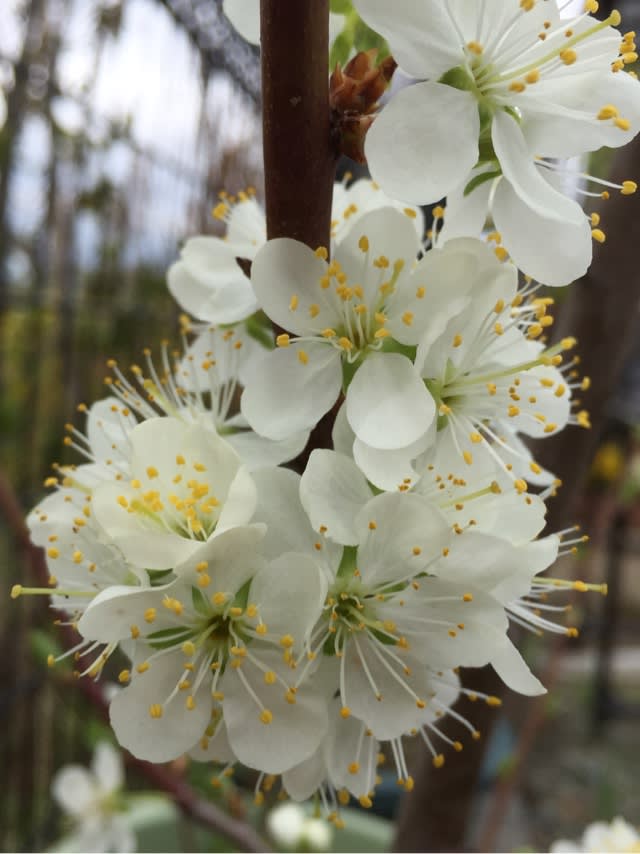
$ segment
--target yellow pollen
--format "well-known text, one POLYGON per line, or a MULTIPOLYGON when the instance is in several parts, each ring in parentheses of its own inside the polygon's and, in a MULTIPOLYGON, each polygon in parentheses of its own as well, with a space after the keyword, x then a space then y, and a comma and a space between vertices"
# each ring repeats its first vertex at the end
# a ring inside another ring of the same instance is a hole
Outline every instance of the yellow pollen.
POLYGON ((227 600, 227 594, 223 592, 217 592, 212 595, 211 599, 212 603, 219 606, 224 604, 227 600))
POLYGON ((158 477, 158 471, 155 467, 151 466, 147 467, 146 472, 147 476, 151 479, 158 477))
POLYGON ((131 638, 135 640, 136 639, 140 636, 140 632, 139 628, 135 625, 131 625, 130 630, 131 638))
POLYGON ((328 252, 327 248, 323 246, 319 246, 315 251, 315 256, 323 260, 328 260, 328 252))
POLYGON ((316 304, 312 304, 309 308, 309 314, 311 318, 315 318, 320 312, 320 307, 316 304))
POLYGON ((271 723, 273 719, 273 715, 271 711, 265 708, 261 712, 259 716, 260 721, 264 724, 267 725, 271 723))
POLYGON ((121 507, 126 508, 128 507, 129 503, 125 496, 121 495, 117 497, 117 502, 121 507))
POLYGON ((291 311, 295 311, 297 309, 299 301, 298 296, 294 294, 290 299, 289 308, 291 311))
POLYGON ((161 704, 152 704, 149 708, 149 712, 150 716, 154 719, 158 719, 162 717, 163 713, 163 708, 161 704))
POLYGON ((445 213, 445 211, 444 207, 438 205, 433 208, 432 213, 433 217, 437 219, 443 218, 445 213))
POLYGON ((411 326, 413 322, 414 316, 412 312, 406 311, 402 316, 402 320, 405 325, 410 326, 411 326))
POLYGON ((514 485, 519 494, 527 491, 528 487, 527 482, 523 479, 517 479, 514 481, 514 485))
POLYGON ((445 763, 445 758, 442 753, 434 756, 432 761, 434 768, 438 769, 443 767, 445 763))
POLYGON ((482 438, 481 434, 480 434, 476 432, 472 432, 469 436, 470 439, 472 443, 477 444, 481 443, 483 441, 482 438))
POLYGON ((483 46, 479 42, 475 41, 471 41, 467 43, 467 49, 478 56, 482 54, 483 50, 483 46))
POLYGON ((531 85, 539 81, 540 77, 540 72, 536 69, 531 70, 525 77, 526 82, 531 85))
POLYGON ((412 552, 414 556, 418 556, 420 555, 422 551, 420 547, 416 546, 414 548, 413 546, 412 552))
POLYGON ((526 88, 525 84, 520 81, 513 81, 509 86, 509 90, 513 92, 519 93, 524 92, 526 88))
POLYGON ((363 234, 358 241, 358 246, 362 252, 367 252, 369 249, 369 242, 368 238, 363 234))
POLYGON ((576 62, 577 58, 578 58, 577 53, 574 49, 568 48, 563 50, 559 53, 559 57, 565 65, 570 65, 576 62))
POLYGON ((622 183, 621 195, 630 195, 634 194, 637 190, 637 183, 633 181, 627 180, 622 183))
POLYGON ((462 335, 458 334, 456 334, 453 339, 453 347, 457 348, 458 347, 462 344, 463 340, 462 335))
POLYGON ((337 343, 343 350, 347 351, 351 351, 353 348, 353 344, 349 338, 343 336, 339 338, 337 343))
POLYGON ((417 214, 415 210, 411 208, 404 208, 403 213, 408 217, 412 219, 416 218, 417 214))
POLYGON ((351 762, 348 766, 348 769, 349 773, 354 775, 358 773, 360 769, 360 765, 357 761, 353 761, 355 762, 351 762))
POLYGON ((156 617, 156 608, 148 608, 144 613, 144 617, 145 621, 149 623, 153 623, 156 617))
POLYGON ((264 675, 264 683, 271 685, 275 683, 277 678, 274 671, 266 671, 264 675))
POLYGON ((280 640, 280 645, 285 648, 291 648, 294 643, 294 638, 289 634, 285 634, 287 635, 282 636, 280 640))
POLYGON ((369 529, 371 530, 375 530, 377 527, 377 523, 373 520, 371 520, 368 525, 369 529))
POLYGON ((297 356, 300 363, 304 365, 307 365, 309 360, 308 354, 304 350, 300 349, 298 352, 297 356))
POLYGON ((49 558, 53 559, 57 559, 58 558, 60 553, 58 549, 54 547, 52 547, 47 550, 47 554, 49 558))
POLYGON ((468 451, 464 451, 463 454, 463 458, 465 462, 469 465, 471 465, 473 461, 473 459, 472 454, 468 451))
POLYGON ((383 328, 378 329, 374 334, 374 338, 377 339, 382 339, 390 336, 390 334, 389 330, 383 327, 383 328))
POLYGON ((607 120, 618 117, 618 111, 616 107, 609 104, 602 107, 597 115, 597 119, 602 121, 607 120))
POLYGON ((425 294, 425 286, 421 286, 417 288, 416 293, 416 298, 420 299, 424 298, 425 294))

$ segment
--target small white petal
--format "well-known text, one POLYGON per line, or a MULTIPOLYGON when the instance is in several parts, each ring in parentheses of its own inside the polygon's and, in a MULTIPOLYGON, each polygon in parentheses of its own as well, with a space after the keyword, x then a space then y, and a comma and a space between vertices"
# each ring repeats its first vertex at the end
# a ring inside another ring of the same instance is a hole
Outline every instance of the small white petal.
POLYGON ((346 402, 348 420, 357 437, 374 448, 387 449, 402 448, 419 440, 428 430, 435 416, 435 403, 413 365, 405 356, 393 353, 372 353, 358 370, 347 391, 346 402))
POLYGON ((121 788, 124 782, 124 772, 121 753, 107 741, 97 743, 92 761, 92 770, 101 789, 105 793, 110 793, 116 791, 121 788))
POLYGON ((365 142, 365 151, 372 176, 389 195, 401 200, 418 204, 434 202, 445 196, 459 183, 460 175, 469 173, 478 159, 479 118, 477 102, 472 94, 438 83, 419 83, 400 91, 383 109, 368 132, 365 142))
POLYGON ((331 407, 339 395, 342 379, 340 351, 321 343, 310 342, 307 346, 294 344, 268 353, 260 363, 256 364, 249 370, 241 403, 242 412, 256 432, 273 440, 285 439, 304 430, 310 430, 331 407), (307 361, 301 361, 299 354, 304 351, 307 361))
POLYGON ((356 515, 364 504, 371 499, 372 493, 366 479, 356 464, 348 457, 329 450, 316 449, 312 452, 300 482, 300 498, 314 528, 318 531, 324 529, 328 537, 334 541, 346 545, 355 545, 359 541, 354 525, 356 515))
POLYGON ((507 643, 491 656, 491 664, 498 675, 507 686, 516 692, 529 696, 543 695, 547 691, 542 684, 531 672, 528 666, 515 646, 507 638, 507 643))

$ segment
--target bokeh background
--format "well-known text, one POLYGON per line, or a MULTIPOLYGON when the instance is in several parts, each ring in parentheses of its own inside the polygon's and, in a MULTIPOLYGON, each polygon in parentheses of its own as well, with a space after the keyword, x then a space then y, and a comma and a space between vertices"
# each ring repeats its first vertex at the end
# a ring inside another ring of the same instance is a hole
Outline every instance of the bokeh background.
MULTIPOLYGON (((165 337, 178 343, 179 313, 165 287, 165 272, 186 236, 216 232, 210 212, 219 191, 261 186, 259 55, 234 32, 222 13, 220 0, 0 0, 0 850, 41 851, 52 846, 64 827, 50 796, 51 777, 64 764, 89 761, 94 743, 110 734, 96 709, 78 689, 69 668, 47 669, 47 655, 62 645, 44 598, 10 600, 11 586, 28 578, 33 561, 20 533, 19 515, 38 501, 52 461, 65 461, 64 424, 78 419, 77 406, 101 396, 107 358, 129 365, 165 337)), ((623 377, 613 379, 595 423, 597 430, 584 462, 591 472, 577 503, 576 517, 592 538, 562 572, 593 583, 608 582, 610 596, 577 594, 571 621, 581 627, 580 639, 568 643, 530 638, 525 652, 552 688, 547 699, 534 703, 507 696, 488 739, 473 802, 460 805, 469 850, 545 850, 557 836, 577 837, 587 822, 620 814, 640 824, 640 788, 637 783, 640 736, 640 358, 636 329, 625 348, 623 377)), ((142 818, 141 850, 230 850, 229 843, 167 806, 142 818)), ((352 831, 335 839, 334 850, 384 850, 392 844, 392 819, 401 807, 393 778, 385 776, 374 814, 353 818, 352 831)), ((197 795, 262 825, 265 811, 253 808, 250 774, 212 790, 209 769, 177 762, 169 769, 176 779, 189 781, 197 795)), ((127 784, 132 791, 154 788, 138 768, 131 768, 127 784)), ((634 279, 619 312, 636 312, 640 282, 634 279)), ((625 29, 640 28, 638 0, 627 0, 625 29)), ((630 229, 640 218, 640 207, 629 199, 622 223, 630 229)), ((596 346, 597 327, 579 342, 586 353, 596 346)), ((638 240, 629 240, 627 268, 634 269, 638 240)), ((611 289, 619 285, 615 258, 608 263, 611 289)), ((616 168, 610 152, 597 155, 604 168, 616 168)), ((634 147, 635 175, 640 174, 640 147, 634 147)))

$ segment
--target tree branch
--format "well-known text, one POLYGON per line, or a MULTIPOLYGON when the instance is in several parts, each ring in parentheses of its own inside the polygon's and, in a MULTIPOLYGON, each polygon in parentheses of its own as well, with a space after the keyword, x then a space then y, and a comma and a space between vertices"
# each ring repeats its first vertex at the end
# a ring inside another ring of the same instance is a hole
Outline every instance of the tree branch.
POLYGON ((262 89, 263 101, 263 133, 267 230, 268 238, 289 237, 304 242, 313 249, 322 246, 329 247, 332 197, 336 158, 331 136, 328 77, 328 36, 329 0, 261 0, 262 89))

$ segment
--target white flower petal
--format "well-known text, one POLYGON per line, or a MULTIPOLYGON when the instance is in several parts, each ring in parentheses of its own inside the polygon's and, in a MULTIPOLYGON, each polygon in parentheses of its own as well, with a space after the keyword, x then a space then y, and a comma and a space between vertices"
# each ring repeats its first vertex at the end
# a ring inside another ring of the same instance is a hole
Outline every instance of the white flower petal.
POLYGON ((272 320, 284 329, 300 335, 334 326, 339 319, 338 312, 327 303, 320 281, 327 274, 328 264, 303 243, 289 238, 280 238, 269 241, 258 253, 252 263, 251 279, 256 295, 263 309, 272 320))
POLYGON ((498 675, 507 686, 516 692, 529 696, 534 696, 546 693, 546 689, 533 674, 515 646, 507 638, 507 643, 491 656, 491 664, 498 675))
MULTIPOLYGON (((563 286, 579 278, 586 272, 592 257, 591 223, 575 201, 567 200, 579 216, 578 221, 560 221, 546 212, 542 214, 532 207, 506 179, 500 179, 493 198, 492 213, 496 227, 501 233, 504 245, 515 263, 524 273, 550 286, 563 286), (540 247, 544 247, 544 252, 540 251, 540 247)), ((554 191, 554 197, 566 198, 554 191)))
POLYGON ((435 419, 430 429, 416 442, 403 448, 395 450, 382 450, 373 448, 357 438, 353 444, 353 454, 355 462, 366 478, 378 488, 383 490, 396 491, 399 487, 417 483, 420 476, 414 464, 417 458, 433 441, 435 437, 435 419))
POLYGON ((59 770, 52 781, 51 792, 54 799, 58 804, 68 815, 80 817, 87 810, 99 799, 100 795, 94 776, 85 768, 78 765, 68 765, 59 770))
POLYGON ((344 787, 356 797, 367 796, 374 789, 379 745, 377 739, 365 732, 367 726, 353 715, 343 719, 340 714, 340 700, 334 700, 330 709, 331 723, 325 747, 325 757, 330 780, 336 788, 344 787))
POLYGON ((540 216, 551 220, 579 225, 584 216, 580 208, 575 202, 554 190, 542 176, 534 165, 534 156, 530 153, 518 121, 511 115, 503 111, 498 111, 494 117, 492 125, 492 141, 504 175, 525 204, 540 216))
POLYGON ((299 553, 286 553, 271 562, 255 575, 251 583, 249 593, 250 601, 257 605, 260 618, 267 626, 270 633, 282 636, 288 634, 293 637, 295 648, 300 650, 321 614, 327 591, 327 584, 324 574, 316 562, 309 556, 299 553))
POLYGON ((299 432, 288 438, 276 441, 260 436, 252 431, 247 431, 226 435, 227 442, 234 448, 250 471, 256 468, 276 466, 294 459, 305 449, 309 436, 309 430, 299 432))
POLYGON ((327 775, 327 769, 322 744, 310 757, 298 765, 284 772, 282 779, 283 787, 292 799, 296 801, 305 801, 313 795, 324 781, 327 775))
POLYGON ((479 118, 477 102, 472 94, 438 83, 420 83, 400 91, 383 109, 368 132, 365 142, 365 151, 372 176, 388 194, 398 199, 419 204, 434 202, 447 195, 459 182, 461 174, 468 174, 478 159, 479 118))
POLYGON ((365 22, 389 41, 395 59, 406 73, 417 78, 438 78, 446 71, 461 64, 463 60, 463 52, 458 35, 444 4, 435 0, 422 0, 418 3, 413 0, 394 0, 393 4, 385 0, 357 0, 354 4, 358 12, 365 22))
POLYGON ((205 679, 194 696, 195 706, 191 711, 185 708, 184 696, 181 692, 167 704, 166 699, 173 691, 184 669, 184 654, 179 651, 167 653, 152 663, 148 671, 135 677, 128 686, 115 697, 110 706, 110 718, 112 726, 120 744, 138 758, 153 762, 165 762, 174 759, 191 749, 202 735, 210 720, 212 701, 209 683, 205 679), (157 719, 150 716, 149 707, 154 704, 164 704, 162 716, 157 719))
POLYGON ((222 259, 225 263, 214 274, 210 273, 206 279, 196 276, 185 261, 181 260, 174 263, 167 272, 167 282, 170 293, 183 309, 202 322, 215 323, 233 323, 244 319, 257 311, 258 303, 248 278, 237 264, 235 254, 223 243, 225 255, 222 259))
POLYGON ((336 349, 321 343, 310 342, 307 346, 292 344, 288 347, 277 349, 267 354, 262 361, 249 369, 241 404, 242 412, 256 432, 273 440, 285 439, 304 430, 311 429, 331 407, 340 393, 342 378, 340 353, 336 349), (299 355, 303 350, 307 356, 306 364, 301 361, 299 355))
MULTIPOLYGON (((299 764, 313 754, 324 737, 327 729, 327 701, 323 695, 314 691, 309 681, 299 687, 292 705, 285 698, 286 688, 278 680, 273 684, 266 684, 263 671, 246 660, 241 667, 241 673, 229 667, 219 683, 224 694, 223 706, 230 744, 238 759, 249 767, 273 774, 279 774, 299 764), (244 680, 249 684, 254 695, 259 698, 263 708, 271 712, 273 718, 267 725, 260 720, 261 709, 249 695, 244 680)), ((257 656, 265 669, 271 669, 288 683, 294 683, 293 672, 283 662, 281 652, 270 649, 259 649, 255 643, 251 645, 252 655, 257 656)))
POLYGON ((223 764, 234 763, 237 759, 228 740, 225 724, 223 718, 217 724, 214 735, 211 737, 204 736, 196 746, 189 751, 189 756, 196 761, 205 762, 214 762, 223 764))
POLYGON ((230 484, 220 513, 215 531, 216 535, 235 526, 242 525, 250 520, 256 507, 257 493, 255 484, 247 468, 243 466, 238 470, 230 484))
POLYGON ((363 582, 368 585, 395 580, 402 580, 411 575, 420 573, 450 540, 450 528, 442 513, 422 496, 412 493, 396 493, 379 494, 365 505, 356 518, 356 529, 359 535, 358 566, 363 582))
POLYGON ((323 551, 317 553, 313 544, 319 540, 318 534, 312 527, 301 503, 299 494, 300 476, 289 470, 281 468, 265 469, 255 471, 254 476, 258 491, 258 504, 254 518, 257 522, 266 523, 267 529, 262 546, 263 553, 269 558, 276 558, 287 552, 296 552, 309 555, 314 554, 326 559, 337 568, 342 550, 341 547, 325 539, 323 551))
POLYGON ((372 498, 372 493, 366 479, 356 464, 348 457, 329 450, 315 449, 311 454, 300 482, 300 498, 314 528, 318 531, 324 529, 328 537, 334 541, 346 545, 355 545, 359 541, 354 525, 356 515, 363 505, 372 498))
POLYGON ((124 783, 124 772, 122 758, 120 752, 108 742, 102 740, 96 746, 92 760, 92 770, 96 780, 100 787, 103 793, 111 793, 121 788, 124 783))
MULTIPOLYGON (((492 181, 488 180, 475 188, 466 196, 464 192, 469 182, 482 170, 475 170, 465 177, 464 181, 447 195, 444 224, 438 235, 438 245, 459 237, 479 237, 482 233, 487 217, 489 208, 489 199, 492 188, 492 181)), ((487 167, 481 171, 486 171, 487 167)))
POLYGON ((387 449, 402 448, 417 441, 427 432, 435 415, 435 403, 410 360, 402 355, 394 353, 372 353, 365 361, 356 373, 347 391, 346 402, 348 420, 357 437, 374 448, 387 449))

